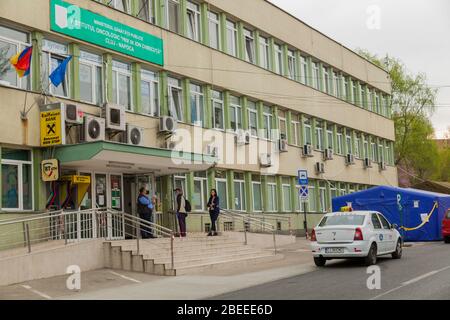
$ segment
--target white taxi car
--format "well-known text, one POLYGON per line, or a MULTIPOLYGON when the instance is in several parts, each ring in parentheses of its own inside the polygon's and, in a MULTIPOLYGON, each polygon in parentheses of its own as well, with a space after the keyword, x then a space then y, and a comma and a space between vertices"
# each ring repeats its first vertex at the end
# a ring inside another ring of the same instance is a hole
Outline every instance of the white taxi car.
POLYGON ((326 214, 311 234, 311 246, 315 264, 320 267, 324 266, 327 260, 337 259, 358 258, 365 258, 365 265, 372 265, 376 264, 378 256, 392 254, 393 259, 400 259, 402 255, 402 248, 403 242, 400 234, 396 229, 397 225, 391 225, 388 221, 381 213, 372 211, 352 211, 350 212, 336 212, 326 214))

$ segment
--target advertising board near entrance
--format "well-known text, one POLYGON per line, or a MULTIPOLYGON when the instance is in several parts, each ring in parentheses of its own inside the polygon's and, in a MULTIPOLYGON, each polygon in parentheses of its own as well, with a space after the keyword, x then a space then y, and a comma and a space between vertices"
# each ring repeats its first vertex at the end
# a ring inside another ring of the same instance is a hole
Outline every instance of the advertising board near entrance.
POLYGON ((90 11, 60 0, 51 0, 50 5, 50 20, 51 30, 84 41, 106 48, 162 66, 164 65, 163 40, 157 37, 128 26, 90 11))
POLYGON ((55 109, 53 110, 44 110, 40 112, 40 143, 41 147, 48 147, 57 145, 61 145, 65 143, 65 135, 64 131, 65 127, 63 127, 62 114, 61 109, 55 109))
POLYGON ((43 181, 46 182, 50 182, 59 180, 60 176, 60 169, 59 160, 57 159, 50 159, 46 160, 43 160, 41 164, 41 176, 43 181))

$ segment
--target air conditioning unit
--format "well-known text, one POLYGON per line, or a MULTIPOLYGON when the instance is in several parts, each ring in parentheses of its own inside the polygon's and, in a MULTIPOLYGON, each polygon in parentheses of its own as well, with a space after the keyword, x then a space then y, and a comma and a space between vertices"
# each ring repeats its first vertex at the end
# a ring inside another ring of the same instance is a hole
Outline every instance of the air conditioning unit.
POLYGON ((288 141, 285 139, 280 139, 279 142, 279 151, 282 152, 288 152, 288 141))
POLYGON ((260 157, 260 163, 261 167, 271 167, 272 165, 272 158, 271 154, 261 154, 260 157))
POLYGON ((64 109, 65 115, 65 122, 68 123, 76 125, 81 125, 83 124, 84 114, 77 105, 70 104, 66 104, 64 109))
POLYGON ((315 167, 316 173, 320 174, 325 173, 325 167, 324 163, 318 162, 315 165, 315 167))
POLYGON ((243 146, 241 145, 246 145, 250 144, 250 134, 248 131, 242 130, 238 130, 236 134, 235 139, 236 145, 243 146))
POLYGON ((367 168, 372 168, 372 163, 371 159, 367 158, 365 158, 364 161, 364 167, 367 168))
POLYGON ((116 131, 126 131, 126 116, 125 107, 114 104, 109 103, 105 103, 102 109, 102 116, 105 120, 106 124, 106 129, 116 131))
POLYGON ((126 143, 130 145, 139 146, 143 146, 144 144, 144 128, 139 127, 128 124, 127 123, 126 129, 127 127, 126 134, 126 143))
POLYGON ((219 155, 218 151, 218 147, 214 145, 210 144, 211 145, 207 145, 207 149, 206 152, 207 154, 212 156, 214 157, 218 157, 219 155))
POLYGON ((165 146, 163 146, 167 149, 171 150, 175 150, 177 146, 177 143, 173 141, 169 140, 168 140, 165 142, 165 146))
POLYGON ((346 165, 354 165, 355 163, 354 155, 352 154, 347 154, 346 157, 346 165))
POLYGON ((387 169, 386 162, 383 161, 379 163, 379 167, 380 171, 386 171, 387 169))
POLYGON ((177 127, 177 121, 175 118, 166 116, 164 116, 160 118, 160 121, 159 132, 166 133, 173 133, 176 131, 177 127))
POLYGON ((105 141, 105 130, 106 126, 105 119, 92 116, 85 116, 83 125, 81 129, 80 138, 81 141, 84 142, 105 141))
POLYGON ((302 156, 305 157, 313 157, 312 150, 312 146, 309 144, 307 144, 303 146, 302 151, 302 156))
POLYGON ((324 150, 323 156, 323 160, 333 160, 333 149, 329 148, 328 148, 324 150))

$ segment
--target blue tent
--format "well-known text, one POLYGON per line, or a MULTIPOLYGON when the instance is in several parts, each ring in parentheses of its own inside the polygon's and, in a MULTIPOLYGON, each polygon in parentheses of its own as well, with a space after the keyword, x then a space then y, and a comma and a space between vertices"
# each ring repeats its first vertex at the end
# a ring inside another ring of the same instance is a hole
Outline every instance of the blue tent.
POLYGON ((441 229, 442 221, 446 212, 450 207, 450 195, 443 194, 414 189, 409 189, 385 186, 379 186, 373 188, 343 196, 337 197, 332 200, 333 207, 333 211, 340 211, 342 206, 347 206, 350 202, 353 210, 372 210, 382 212, 390 222, 399 226, 404 226, 406 230, 401 228, 400 231, 405 241, 433 241, 442 240, 441 229), (425 223, 427 217, 430 213, 429 222, 425 223), (437 207, 433 210, 436 202, 437 207))

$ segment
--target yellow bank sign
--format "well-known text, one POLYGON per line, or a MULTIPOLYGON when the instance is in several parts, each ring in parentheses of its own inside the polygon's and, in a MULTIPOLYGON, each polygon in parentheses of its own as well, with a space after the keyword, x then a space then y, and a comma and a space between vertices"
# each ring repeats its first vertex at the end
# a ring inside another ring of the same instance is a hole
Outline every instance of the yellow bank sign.
POLYGON ((61 117, 62 117, 60 108, 59 110, 41 111, 40 116, 40 125, 41 147, 46 147, 64 144, 65 137, 63 123, 61 117))

